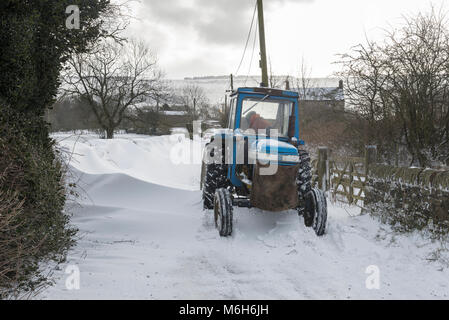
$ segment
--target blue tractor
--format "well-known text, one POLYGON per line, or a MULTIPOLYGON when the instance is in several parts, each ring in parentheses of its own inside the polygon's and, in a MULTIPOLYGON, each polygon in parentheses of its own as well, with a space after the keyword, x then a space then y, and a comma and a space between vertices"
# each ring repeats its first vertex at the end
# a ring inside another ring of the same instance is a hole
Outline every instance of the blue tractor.
POLYGON ((303 148, 305 142, 300 139, 299 116, 299 97, 297 92, 260 87, 255 88, 240 88, 232 92, 228 128, 215 133, 206 146, 203 158, 201 182, 204 209, 214 210, 215 224, 221 236, 226 237, 231 235, 233 230, 233 207, 257 208, 265 211, 278 212, 295 209, 304 220, 305 225, 312 228, 319 237, 325 233, 327 220, 327 204, 324 192, 312 187, 312 177, 310 156, 303 148))
POLYGON ((299 117, 299 94, 291 91, 268 88, 268 75, 263 8, 263 0, 257 0, 258 22, 259 38, 262 75, 261 87, 253 88, 241 88, 232 92, 228 128, 216 133, 207 144, 204 152, 201 179, 202 196, 204 208, 214 210, 215 224, 221 236, 226 237, 232 235, 233 225, 233 207, 253 207, 268 211, 277 212, 295 209, 302 216, 307 227, 312 227, 317 235, 321 236, 325 233, 327 220, 327 204, 324 192, 312 187, 312 174, 309 154, 303 149, 304 143, 300 138, 299 117))

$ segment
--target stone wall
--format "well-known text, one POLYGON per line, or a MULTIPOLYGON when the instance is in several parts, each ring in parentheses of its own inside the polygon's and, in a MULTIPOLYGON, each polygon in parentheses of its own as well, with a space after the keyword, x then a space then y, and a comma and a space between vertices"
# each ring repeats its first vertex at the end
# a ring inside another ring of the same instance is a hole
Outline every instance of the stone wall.
POLYGON ((439 171, 417 168, 399 168, 381 165, 371 165, 367 186, 365 202, 365 209, 373 215, 380 217, 383 222, 388 223, 404 231, 420 230, 429 227, 434 230, 449 230, 449 171, 439 171))

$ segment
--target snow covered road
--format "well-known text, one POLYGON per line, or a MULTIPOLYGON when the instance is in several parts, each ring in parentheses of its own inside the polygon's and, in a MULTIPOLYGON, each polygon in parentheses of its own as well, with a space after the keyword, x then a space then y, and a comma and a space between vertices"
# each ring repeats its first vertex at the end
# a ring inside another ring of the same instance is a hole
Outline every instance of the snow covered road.
POLYGON ((302 221, 293 211, 275 214, 252 209, 236 209, 234 235, 227 239, 220 238, 213 224, 212 212, 203 211, 199 186, 200 165, 174 165, 169 160, 170 149, 174 143, 169 137, 152 137, 123 135, 112 141, 99 140, 91 136, 75 137, 56 135, 61 145, 74 151, 73 168, 81 179, 79 183, 82 196, 82 206, 73 207, 73 224, 80 229, 78 245, 69 253, 68 260, 55 275, 55 285, 40 294, 37 298, 46 299, 336 299, 415 299, 449 298, 449 270, 442 261, 428 261, 441 245, 416 235, 397 235, 371 217, 358 215, 359 209, 330 205, 328 234, 318 239, 312 230, 305 228, 302 221), (72 264, 80 269, 80 290, 67 290, 65 268, 72 264), (367 270, 379 270, 380 289, 368 290, 366 284, 367 278, 372 279, 367 270))

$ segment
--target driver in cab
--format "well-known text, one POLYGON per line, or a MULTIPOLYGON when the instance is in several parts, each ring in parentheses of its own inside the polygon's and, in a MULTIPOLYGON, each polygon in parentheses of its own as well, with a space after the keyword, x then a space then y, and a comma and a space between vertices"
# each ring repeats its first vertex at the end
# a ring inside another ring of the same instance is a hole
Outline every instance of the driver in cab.
POLYGON ((249 128, 254 130, 256 131, 260 130, 264 130, 270 127, 271 124, 257 113, 255 111, 251 111, 246 117, 247 120, 249 125, 249 128))

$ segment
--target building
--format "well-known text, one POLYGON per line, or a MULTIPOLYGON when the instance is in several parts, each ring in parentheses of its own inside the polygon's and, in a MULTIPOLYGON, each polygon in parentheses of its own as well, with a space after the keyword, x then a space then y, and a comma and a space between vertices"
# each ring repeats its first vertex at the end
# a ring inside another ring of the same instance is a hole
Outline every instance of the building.
POLYGON ((345 108, 345 97, 344 92, 343 81, 340 81, 338 87, 324 87, 298 88, 292 90, 299 93, 301 106, 305 109, 314 108, 330 108, 343 111, 345 108))

